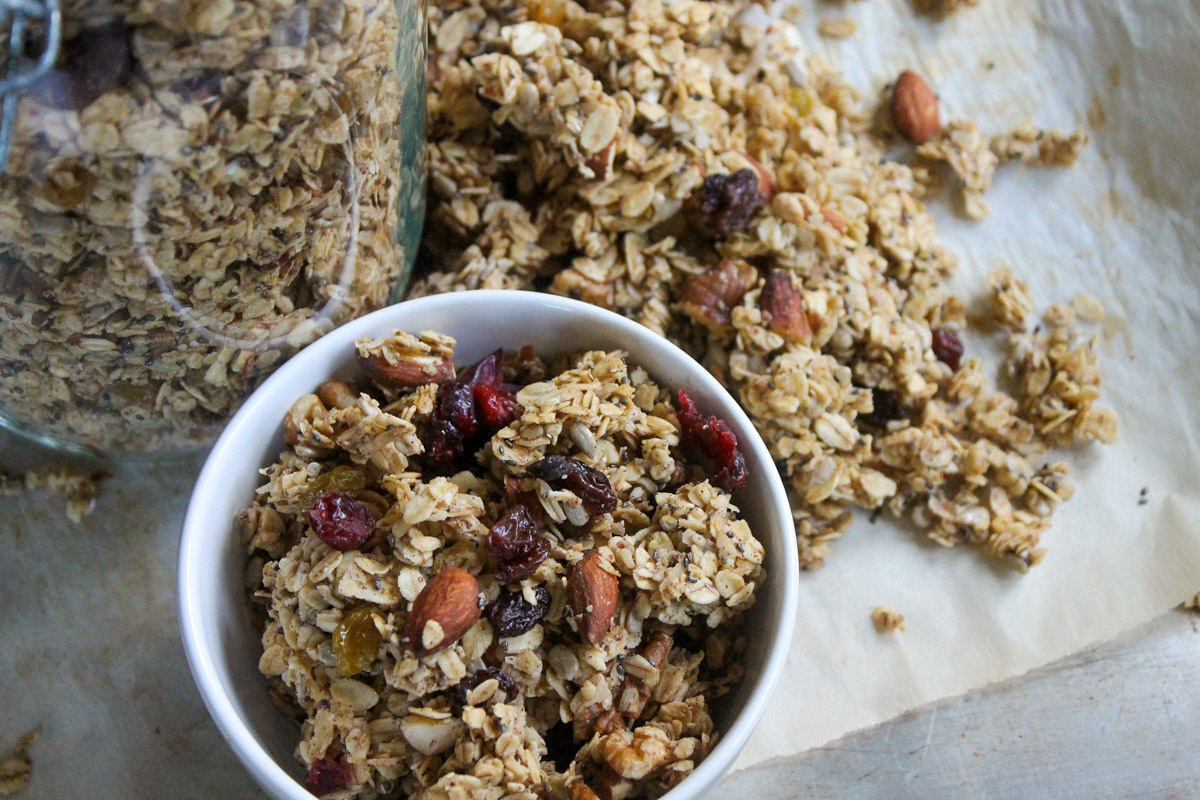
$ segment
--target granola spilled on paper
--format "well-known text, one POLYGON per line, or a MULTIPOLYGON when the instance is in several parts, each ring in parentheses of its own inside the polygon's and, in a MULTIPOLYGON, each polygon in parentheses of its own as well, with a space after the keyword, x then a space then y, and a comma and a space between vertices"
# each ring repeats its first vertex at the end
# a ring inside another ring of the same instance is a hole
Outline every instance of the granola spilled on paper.
POLYGON ((260 669, 270 679, 274 697, 302 723, 297 756, 307 770, 305 786, 317 796, 478 800, 660 796, 692 772, 717 740, 710 704, 742 679, 745 641, 735 628, 764 580, 764 550, 732 501, 748 476, 736 437, 723 420, 702 414, 683 390, 674 396, 618 352, 591 351, 546 361, 530 348, 495 352, 470 367, 454 369, 454 340, 438 333, 397 334, 357 344, 361 383, 328 382, 296 401, 283 422, 287 445, 240 521, 249 546, 252 599, 265 618, 260 669))
POLYGON ((1055 508, 1072 494, 1066 465, 1049 454, 1054 446, 1116 438, 1115 416, 1097 404, 1098 375, 1092 341, 1074 325, 1028 331, 1024 297, 1003 298, 1018 391, 1006 394, 989 379, 966 334, 965 304, 945 287, 956 270, 956 256, 941 244, 922 198, 936 184, 930 159, 947 160, 964 178, 973 215, 987 213, 982 196, 1001 157, 1063 163, 1083 142, 1016 133, 991 142, 969 123, 941 124, 933 90, 913 75, 893 112, 911 143, 923 141, 914 167, 884 157, 896 140, 841 75, 805 52, 795 28, 756 4, 663 0, 523 0, 501 5, 481 0, 437 0, 430 9, 430 204, 423 260, 438 267, 413 288, 414 295, 478 288, 544 289, 618 311, 676 342, 702 361, 741 400, 770 448, 791 493, 804 569, 819 566, 857 508, 908 519, 942 545, 970 543, 1024 571, 1045 556, 1041 540, 1055 508))
POLYGON ((104 450, 164 450, 204 443, 263 377, 293 353, 332 327, 383 305, 402 268, 403 255, 392 239, 400 212, 420 186, 401 165, 399 119, 405 90, 395 63, 424 61, 416 49, 398 54, 396 3, 371 1, 113 2, 68 3, 63 14, 63 51, 54 69, 23 96, 0 193, 0 412, 17 426, 104 450))
POLYGON ((19 475, 8 475, 0 467, 0 497, 21 495, 28 492, 45 491, 61 496, 64 500, 66 514, 74 523, 79 523, 94 510, 101 483, 109 477, 104 472, 83 473, 68 465, 59 464, 30 469, 19 475))

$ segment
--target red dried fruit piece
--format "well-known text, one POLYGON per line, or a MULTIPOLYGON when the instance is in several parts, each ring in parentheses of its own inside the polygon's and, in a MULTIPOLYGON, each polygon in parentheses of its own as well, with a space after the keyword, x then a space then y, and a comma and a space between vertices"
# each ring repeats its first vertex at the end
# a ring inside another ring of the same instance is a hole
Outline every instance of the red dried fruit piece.
POLYGON ((593 516, 613 511, 616 507, 618 499, 607 476, 601 471, 576 459, 552 454, 527 467, 530 474, 545 481, 555 489, 567 489, 580 498, 584 510, 593 516))
POLYGON ((515 394, 509 393, 493 387, 484 385, 476 385, 472 391, 479 419, 485 429, 494 432, 504 428, 516 419, 518 406, 515 394))
POLYGON ((714 416, 701 415, 685 390, 679 389, 677 415, 681 425, 683 442, 697 450, 713 464, 709 478, 712 483, 732 493, 744 487, 748 474, 744 458, 738 447, 737 437, 725 421, 714 416))
POLYGON ((949 366, 952 371, 957 371, 960 365, 961 358, 964 352, 964 344, 956 331, 946 328, 940 328, 932 330, 932 349, 938 360, 949 366))
POLYGON ((520 687, 514 679, 498 667, 485 667, 468 676, 447 690, 448 695, 457 706, 465 706, 467 702, 467 693, 491 678, 498 681, 500 690, 504 695, 506 700, 511 703, 520 696, 520 687))
POLYGON ((349 495, 339 492, 326 491, 317 496, 308 515, 309 522, 315 534, 330 547, 342 551, 347 551, 359 548, 371 538, 375 531, 375 521, 367 507, 349 495))
POLYGON ((693 276, 684 285, 681 297, 681 309, 696 321, 715 330, 731 325, 731 309, 739 303, 744 295, 754 284, 758 276, 757 269, 744 262, 725 259, 715 268, 693 276))
POLYGON ((486 540, 487 549, 501 563, 494 576, 497 581, 504 583, 521 580, 532 575, 548 556, 551 548, 549 540, 538 535, 539 528, 536 518, 524 503, 514 506, 492 526, 486 540))
POLYGON ((503 592, 488 610, 488 616, 498 637, 509 637, 522 635, 532 629, 549 611, 551 600, 549 592, 544 587, 537 587, 533 590, 537 600, 536 606, 526 601, 523 591, 503 592))
POLYGON ((716 174, 707 176, 690 201, 691 210, 701 234, 714 238, 723 238, 732 233, 745 229, 753 217, 768 201, 768 197, 760 189, 760 175, 755 169, 745 168, 731 174, 716 174))
POLYGON ((439 390, 438 403, 431 418, 432 432, 431 440, 426 449, 432 459, 442 463, 449 463, 463 453, 466 441, 477 433, 480 423, 474 389, 483 386, 503 391, 500 368, 503 360, 503 349, 498 349, 467 369, 454 380, 443 383, 439 390))
POLYGON ((311 793, 319 797, 327 795, 346 787, 353 781, 353 772, 349 767, 337 761, 329 759, 319 759, 314 761, 304 779, 304 786, 311 793))

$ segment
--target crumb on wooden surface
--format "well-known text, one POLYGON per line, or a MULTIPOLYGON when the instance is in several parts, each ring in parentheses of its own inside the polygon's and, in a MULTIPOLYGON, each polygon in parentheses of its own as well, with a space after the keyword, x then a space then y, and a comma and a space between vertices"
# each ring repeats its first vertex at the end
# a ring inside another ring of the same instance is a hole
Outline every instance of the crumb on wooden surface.
POLYGON ((94 510, 100 484, 109 476, 102 472, 86 473, 64 464, 55 464, 31 469, 19 475, 8 475, 0 468, 0 497, 14 496, 36 491, 48 491, 65 499, 67 516, 75 523, 80 523, 84 517, 94 510))
POLYGON ((19 741, 9 756, 0 762, 0 796, 11 796, 26 786, 30 779, 32 772, 32 761, 28 754, 28 750, 36 739, 38 734, 35 729, 25 734, 19 741))

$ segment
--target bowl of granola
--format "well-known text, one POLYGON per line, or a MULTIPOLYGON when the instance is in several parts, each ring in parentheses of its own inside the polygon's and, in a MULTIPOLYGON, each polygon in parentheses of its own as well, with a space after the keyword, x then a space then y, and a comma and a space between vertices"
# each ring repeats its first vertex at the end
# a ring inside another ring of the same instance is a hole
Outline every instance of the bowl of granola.
POLYGON ((619 315, 566 298, 516 291, 471 291, 411 300, 348 323, 299 353, 252 395, 216 443, 194 489, 181 538, 179 576, 182 635, 195 681, 218 727, 254 778, 275 798, 554 798, 695 797, 717 781, 745 744, 775 688, 790 642, 799 587, 795 533, 785 491, 769 453, 741 408, 707 371, 670 342, 619 315))

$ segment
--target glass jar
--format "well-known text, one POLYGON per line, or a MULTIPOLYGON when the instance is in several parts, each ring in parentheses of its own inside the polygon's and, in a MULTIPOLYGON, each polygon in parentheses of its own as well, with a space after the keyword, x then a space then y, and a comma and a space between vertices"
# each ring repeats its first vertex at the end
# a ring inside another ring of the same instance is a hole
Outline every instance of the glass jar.
POLYGON ((291 354, 336 326, 390 302, 404 286, 414 256, 424 212, 425 0, 66 0, 58 27, 54 0, 21 0, 29 14, 15 16, 4 0, 3 40, 22 42, 16 53, 0 49, 0 65, 9 65, 0 148, 9 147, 0 181, 0 424, 57 445, 110 454, 176 452, 207 444, 245 397, 291 354))

